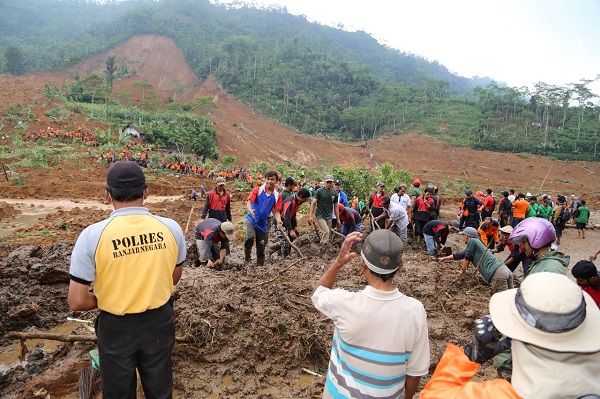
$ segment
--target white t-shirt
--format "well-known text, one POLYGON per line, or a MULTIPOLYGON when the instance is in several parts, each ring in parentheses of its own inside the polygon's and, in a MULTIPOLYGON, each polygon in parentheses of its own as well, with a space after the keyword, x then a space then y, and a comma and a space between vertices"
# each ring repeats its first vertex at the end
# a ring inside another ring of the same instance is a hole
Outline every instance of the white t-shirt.
POLYGON ((426 314, 422 303, 415 299, 404 295, 397 289, 390 291, 380 291, 368 285, 363 291, 353 292, 342 289, 329 289, 320 285, 312 296, 312 301, 316 308, 332 320, 335 326, 332 348, 323 398, 345 397, 350 398, 366 397, 375 398, 401 397, 406 376, 422 376, 428 374, 430 355, 426 314))
POLYGON ((411 199, 406 193, 401 196, 400 197, 399 204, 404 207, 405 211, 411 204, 411 199))

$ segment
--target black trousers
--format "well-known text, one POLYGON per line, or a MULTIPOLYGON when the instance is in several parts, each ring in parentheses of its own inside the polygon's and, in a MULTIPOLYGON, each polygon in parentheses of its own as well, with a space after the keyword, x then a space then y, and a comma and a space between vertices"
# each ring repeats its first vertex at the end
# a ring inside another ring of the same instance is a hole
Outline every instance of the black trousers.
POLYGON ((96 332, 98 339, 103 399, 135 399, 137 386, 136 369, 139 373, 146 398, 159 399, 167 399, 172 398, 172 351, 175 340, 175 332, 173 310, 170 302, 159 308, 146 311, 142 313, 117 316, 107 312, 101 311, 97 321, 96 332))
MULTIPOLYGON (((374 219, 384 213, 384 209, 382 208, 372 206, 371 208, 371 212, 374 219)), ((376 222, 381 229, 385 228, 385 224, 386 218, 381 218, 383 219, 380 219, 376 222)))

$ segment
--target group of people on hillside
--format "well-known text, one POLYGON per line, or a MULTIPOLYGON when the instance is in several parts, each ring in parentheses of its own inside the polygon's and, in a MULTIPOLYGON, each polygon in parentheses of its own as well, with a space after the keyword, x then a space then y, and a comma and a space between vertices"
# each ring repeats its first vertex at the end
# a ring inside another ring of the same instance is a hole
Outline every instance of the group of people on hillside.
MULTIPOLYGON (((323 397, 414 398, 421 380, 430 370, 430 349, 426 309, 419 300, 405 295, 393 285, 393 276, 404 266, 403 255, 407 242, 403 237, 403 225, 413 222, 421 202, 429 203, 433 189, 419 195, 410 211, 386 198, 383 183, 378 185, 368 211, 381 206, 381 213, 372 219, 385 222, 366 237, 355 226, 350 230, 349 218, 362 217, 359 212, 342 215, 349 209, 340 203, 340 192, 332 175, 325 176, 324 185, 311 196, 306 188, 295 190, 292 178, 279 191, 277 172, 268 171, 263 186, 253 188, 247 199, 245 254, 248 261, 255 245, 258 266, 263 264, 269 226, 294 238, 299 234, 294 216, 304 202, 310 201, 309 217, 323 230, 330 227, 333 218, 349 227, 337 257, 316 283, 312 296, 314 307, 333 321, 335 328, 323 397), (357 256, 368 286, 358 293, 333 287, 340 270, 357 256)), ((600 247, 586 260, 577 262, 572 272, 580 288, 566 276, 566 265, 554 256, 551 247, 556 238, 555 228, 548 219, 530 216, 518 223, 508 235, 508 243, 523 246, 526 256, 534 261, 519 288, 502 287, 490 300, 490 315, 475 321, 473 340, 463 348, 449 343, 429 381, 420 393, 421 398, 585 398, 600 394, 600 311, 599 307, 600 277, 593 263, 600 251, 600 247), (513 380, 469 381, 480 365, 495 357, 511 358, 513 380)), ((172 289, 181 277, 187 246, 181 226, 172 219, 153 215, 143 205, 149 193, 143 169, 132 161, 117 161, 108 168, 105 196, 115 209, 107 219, 87 227, 76 241, 71 258, 68 302, 72 310, 100 309, 96 327, 100 357, 103 396, 108 397, 129 397, 136 394, 136 369, 147 397, 172 397, 172 351, 175 340, 172 289)), ((229 208, 230 197, 223 180, 217 180, 215 189, 207 194, 207 202, 196 230, 199 258, 209 266, 222 265, 236 235, 229 208)), ((463 270, 471 261, 491 284, 509 283, 505 267, 492 264, 491 253, 474 227, 468 226, 459 232, 465 237, 466 249, 451 259, 463 259, 463 270)), ((426 243, 441 230, 460 231, 460 221, 443 222, 429 214, 430 219, 420 227, 426 243)), ((442 245, 441 233, 433 242, 442 245)))
POLYGON ((66 141, 78 140, 86 146, 91 147, 96 147, 100 145, 93 132, 84 128, 80 127, 73 129, 68 129, 66 125, 61 128, 48 127, 37 131, 38 130, 25 133, 24 140, 35 140, 52 138, 59 139, 66 141))

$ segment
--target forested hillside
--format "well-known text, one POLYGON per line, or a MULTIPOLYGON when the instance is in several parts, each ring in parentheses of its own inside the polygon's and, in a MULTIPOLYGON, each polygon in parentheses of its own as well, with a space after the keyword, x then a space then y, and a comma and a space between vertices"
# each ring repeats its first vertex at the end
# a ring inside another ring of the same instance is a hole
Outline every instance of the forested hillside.
MULTIPOLYGON (((585 81, 561 87, 538 83, 533 92, 523 88, 510 88, 486 79, 471 80, 452 74, 442 65, 380 45, 364 32, 349 32, 308 22, 304 17, 289 14, 283 9, 274 8, 261 10, 241 5, 229 7, 213 5, 207 0, 180 0, 108 2, 101 4, 71 0, 32 0, 25 2, 0 2, 0 13, 7 22, 0 25, 0 71, 18 75, 33 70, 51 70, 73 67, 89 55, 107 50, 131 36, 145 32, 170 36, 181 48, 188 63, 201 80, 213 74, 223 87, 254 109, 303 133, 322 133, 344 140, 369 140, 384 135, 416 131, 458 144, 500 151, 529 152, 561 158, 595 160, 600 152, 600 109, 585 81)), ((123 60, 109 75, 111 79, 134 73, 123 60)))

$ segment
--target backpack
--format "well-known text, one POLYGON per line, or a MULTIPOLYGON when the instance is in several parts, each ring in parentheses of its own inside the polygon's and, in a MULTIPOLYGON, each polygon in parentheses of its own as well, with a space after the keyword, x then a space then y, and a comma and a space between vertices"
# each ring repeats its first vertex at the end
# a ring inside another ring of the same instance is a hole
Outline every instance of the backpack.
POLYGON ((570 220, 572 216, 571 213, 570 209, 567 208, 563 206, 563 211, 560 217, 560 219, 564 222, 566 222, 570 220))

